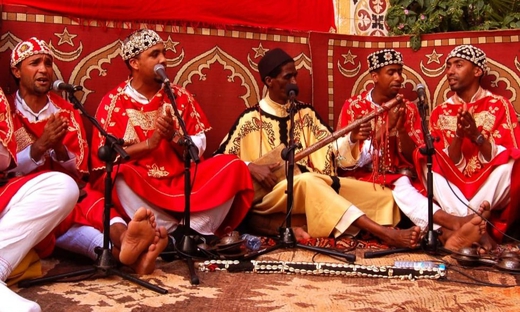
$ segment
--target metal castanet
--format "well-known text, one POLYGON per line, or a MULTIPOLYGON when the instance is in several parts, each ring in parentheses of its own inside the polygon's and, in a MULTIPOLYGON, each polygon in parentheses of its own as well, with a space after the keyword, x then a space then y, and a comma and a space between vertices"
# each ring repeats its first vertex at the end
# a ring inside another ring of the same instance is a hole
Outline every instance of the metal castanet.
MULTIPOLYGON (((343 136, 362 124, 367 122, 384 112, 403 102, 403 96, 399 93, 395 98, 387 102, 380 106, 375 110, 360 118, 343 128, 332 133, 318 142, 298 152, 294 157, 294 161, 297 162, 328 144, 343 136)), ((283 143, 273 150, 252 162, 258 165, 267 165, 279 162, 282 163, 271 171, 276 175, 278 183, 285 178, 285 172, 282 158, 281 153, 285 146, 283 143)), ((254 191, 254 203, 259 202, 265 195, 271 191, 265 188, 257 181, 253 179, 254 191)), ((297 166, 295 166, 295 175, 301 173, 297 166)))

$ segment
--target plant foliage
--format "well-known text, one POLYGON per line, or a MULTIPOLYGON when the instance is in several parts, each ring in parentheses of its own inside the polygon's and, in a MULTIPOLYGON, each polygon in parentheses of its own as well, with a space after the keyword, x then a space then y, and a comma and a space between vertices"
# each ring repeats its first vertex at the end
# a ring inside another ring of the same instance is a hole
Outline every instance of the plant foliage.
POLYGON ((390 29, 390 35, 411 35, 411 46, 414 50, 418 50, 421 45, 421 35, 431 33, 459 31, 503 29, 515 29, 520 28, 520 0, 492 0, 488 1, 480 0, 390 0, 390 7, 387 12, 386 17, 386 21, 390 29))

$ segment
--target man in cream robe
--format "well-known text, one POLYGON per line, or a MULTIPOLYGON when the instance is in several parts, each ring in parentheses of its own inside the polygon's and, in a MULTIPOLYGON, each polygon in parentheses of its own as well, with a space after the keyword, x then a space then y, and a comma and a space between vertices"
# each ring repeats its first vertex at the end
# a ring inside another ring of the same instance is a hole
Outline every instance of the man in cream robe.
MULTIPOLYGON (((414 247, 419 237, 419 228, 415 227, 404 231, 396 231, 381 225, 395 225, 398 220, 398 210, 394 203, 391 192, 371 183, 335 176, 336 160, 346 163, 354 162, 357 155, 351 155, 350 146, 346 138, 341 138, 298 160, 296 165, 304 173, 294 176, 294 202, 292 214, 306 214, 308 235, 315 237, 339 236, 344 233, 356 235, 360 229, 369 231, 390 245, 405 247, 414 247)), ((273 150, 282 143, 287 144, 290 126, 290 117, 287 110, 291 104, 285 90, 287 83, 296 83, 296 71, 293 59, 282 49, 274 49, 265 54, 259 64, 259 70, 262 80, 268 88, 268 95, 259 104, 244 111, 224 139, 216 153, 235 154, 247 163, 254 181, 270 191, 253 208, 253 212, 261 214, 285 213, 287 209, 287 179, 278 180, 273 171, 281 162, 269 165, 259 165, 253 162, 273 150)), ((294 138, 301 146, 296 152, 306 148, 321 140, 332 132, 311 105, 295 101, 294 138)))

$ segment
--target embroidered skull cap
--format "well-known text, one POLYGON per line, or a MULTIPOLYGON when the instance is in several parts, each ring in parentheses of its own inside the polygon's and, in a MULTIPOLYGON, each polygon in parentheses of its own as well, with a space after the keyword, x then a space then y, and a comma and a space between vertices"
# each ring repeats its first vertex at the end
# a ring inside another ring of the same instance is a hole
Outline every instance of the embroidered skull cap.
POLYGON ((398 52, 393 49, 384 49, 372 53, 368 55, 367 59, 369 70, 369 72, 383 67, 388 65, 397 64, 402 65, 404 64, 402 54, 398 52))
POLYGON ((446 59, 446 63, 450 59, 454 57, 466 59, 482 69, 485 75, 488 70, 487 64, 486 55, 481 49, 476 47, 472 45, 461 45, 454 48, 448 55, 446 59))
POLYGON ((279 48, 275 48, 265 53, 265 54, 258 64, 258 70, 260 74, 261 80, 264 81, 267 76, 274 70, 279 66, 290 61, 294 61, 292 57, 283 50, 279 48))
POLYGON ((10 63, 11 67, 14 67, 25 59, 31 56, 38 54, 46 54, 54 58, 54 56, 52 52, 48 46, 45 41, 37 39, 36 37, 31 37, 30 39, 20 42, 16 45, 11 54, 11 59, 10 63))
POLYGON ((122 44, 121 53, 122 58, 126 61, 136 56, 155 45, 164 42, 161 38, 155 31, 148 29, 141 29, 134 32, 127 37, 122 44))

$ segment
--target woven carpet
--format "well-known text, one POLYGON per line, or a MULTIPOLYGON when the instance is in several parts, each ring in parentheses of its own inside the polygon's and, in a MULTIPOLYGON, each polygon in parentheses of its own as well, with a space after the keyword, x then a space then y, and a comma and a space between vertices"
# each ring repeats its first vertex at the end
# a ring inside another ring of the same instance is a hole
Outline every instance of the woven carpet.
MULTIPOLYGON (((140 277, 144 280, 168 290, 168 294, 162 295, 132 283, 117 276, 100 276, 86 280, 53 283, 21 289, 13 287, 19 294, 40 304, 43 310, 56 312, 65 311, 85 312, 90 311, 245 311, 477 311, 517 311, 520 304, 520 280, 518 276, 488 267, 463 268, 450 256, 436 258, 421 252, 395 254, 375 259, 363 259, 365 249, 357 248, 355 252, 357 259, 355 264, 380 266, 393 265, 395 261, 427 261, 441 259, 448 264, 445 278, 411 280, 368 277, 290 274, 231 273, 226 271, 198 272, 200 285, 190 285, 187 266, 183 259, 171 262, 157 261, 157 268, 153 274, 140 277), (499 287, 479 285, 466 276, 473 277, 479 281, 513 287, 499 287)), ((336 259, 299 248, 275 250, 256 259, 291 262, 342 262, 336 259)), ((89 267, 85 260, 59 255, 43 260, 44 273, 51 275, 89 267)), ((328 241, 310 242, 314 245, 328 245, 328 241)))

